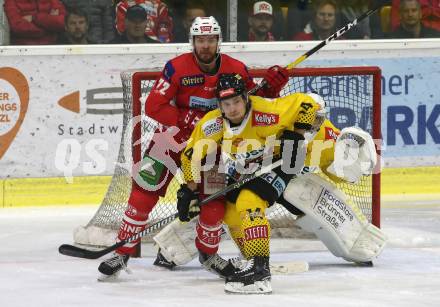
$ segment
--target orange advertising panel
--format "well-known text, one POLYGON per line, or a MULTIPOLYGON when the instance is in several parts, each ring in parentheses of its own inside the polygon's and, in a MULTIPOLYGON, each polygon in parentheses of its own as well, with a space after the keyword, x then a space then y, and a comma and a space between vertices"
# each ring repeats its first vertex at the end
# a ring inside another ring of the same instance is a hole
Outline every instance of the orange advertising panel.
POLYGON ((28 108, 29 100, 29 85, 24 75, 19 70, 8 67, 2 67, 0 70, 0 160, 6 152, 13 141, 22 124, 28 108))

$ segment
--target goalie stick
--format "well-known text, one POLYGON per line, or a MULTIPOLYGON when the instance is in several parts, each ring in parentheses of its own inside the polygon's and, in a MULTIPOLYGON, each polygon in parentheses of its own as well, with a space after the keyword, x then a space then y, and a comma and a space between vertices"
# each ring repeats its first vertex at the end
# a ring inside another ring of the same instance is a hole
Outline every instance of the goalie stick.
MULTIPOLYGON (((175 220, 178 216, 178 212, 162 219, 140 232, 126 239, 116 243, 104 249, 95 251, 68 244, 62 244, 59 248, 59 253, 69 256, 88 259, 97 259, 111 252, 124 245, 147 235, 159 229, 175 220)), ((245 177, 217 192, 199 202, 199 206, 205 204, 233 190, 238 188, 252 180, 268 172, 282 164, 282 160, 281 159, 269 165, 264 166, 254 173, 246 175, 245 177)))
MULTIPOLYGON (((318 51, 322 48, 327 45, 332 41, 335 40, 343 35, 358 24, 358 23, 371 15, 377 11, 381 7, 379 6, 369 10, 360 15, 360 16, 339 29, 334 33, 314 47, 299 57, 293 62, 287 65, 286 67, 288 70, 292 69, 302 62, 310 56, 318 51)), ((260 83, 248 92, 248 95, 252 95, 265 86, 266 86, 267 82, 263 79, 260 83)))

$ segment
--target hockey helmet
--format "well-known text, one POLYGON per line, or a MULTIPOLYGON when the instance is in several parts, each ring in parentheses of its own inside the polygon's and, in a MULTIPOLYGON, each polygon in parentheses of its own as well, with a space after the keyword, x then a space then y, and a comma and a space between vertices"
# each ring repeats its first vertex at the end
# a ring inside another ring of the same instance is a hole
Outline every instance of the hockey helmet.
POLYGON ((224 113, 220 104, 221 101, 227 99, 242 95, 246 106, 246 110, 245 115, 249 112, 250 108, 250 104, 247 98, 247 92, 244 80, 242 78, 239 74, 223 74, 219 76, 217 84, 216 92, 216 96, 218 100, 218 106, 221 111, 224 118, 226 118, 224 113))
POLYGON ((218 22, 212 15, 208 17, 196 17, 193 22, 190 29, 189 38, 189 43, 194 47, 194 36, 211 35, 218 35, 217 54, 220 50, 220 46, 222 42, 222 37, 221 28, 218 22))
POLYGON ((246 89, 244 81, 239 74, 223 74, 219 76, 216 91, 216 96, 219 101, 237 96, 242 95, 246 96, 246 89))

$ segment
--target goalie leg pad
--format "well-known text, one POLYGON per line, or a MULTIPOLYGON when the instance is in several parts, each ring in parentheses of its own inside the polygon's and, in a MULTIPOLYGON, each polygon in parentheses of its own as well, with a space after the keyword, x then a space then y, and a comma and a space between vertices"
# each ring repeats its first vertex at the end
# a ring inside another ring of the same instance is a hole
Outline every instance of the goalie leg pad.
POLYGON ((296 223, 305 230, 315 233, 318 237, 335 256, 343 258, 348 261, 359 262, 371 261, 372 259, 380 254, 385 245, 386 237, 380 229, 370 224, 362 213, 359 208, 352 206, 343 192, 338 190, 335 186, 316 175, 312 174, 308 174, 297 178, 291 181, 287 187, 284 196, 286 200, 305 213, 305 215, 299 218, 296 223))
POLYGON ((173 262, 177 265, 183 265, 198 257, 198 251, 194 243, 196 236, 194 229, 199 220, 196 218, 187 223, 182 223, 177 219, 162 229, 153 239, 161 249, 161 253, 169 262, 173 262))
POLYGON ((367 262, 373 258, 377 256, 377 254, 381 252, 384 247, 385 243, 387 239, 384 233, 378 228, 372 224, 368 224, 362 231, 350 251, 350 258, 343 257, 346 261, 363 262, 367 262))

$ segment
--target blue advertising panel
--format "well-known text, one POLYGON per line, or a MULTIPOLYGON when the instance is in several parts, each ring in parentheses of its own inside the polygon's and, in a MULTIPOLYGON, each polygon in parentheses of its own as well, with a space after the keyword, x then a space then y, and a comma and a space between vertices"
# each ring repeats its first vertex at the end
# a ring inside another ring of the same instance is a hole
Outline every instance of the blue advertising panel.
POLYGON ((330 61, 313 61, 313 66, 379 66, 382 71, 382 120, 383 154, 384 158, 418 157, 423 159, 423 157, 435 159, 439 162, 440 152, 440 57, 389 58, 336 60, 330 61))

